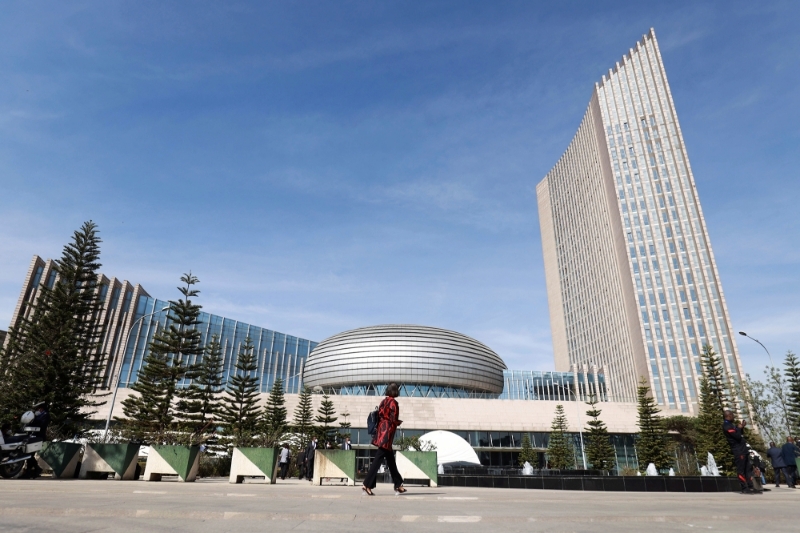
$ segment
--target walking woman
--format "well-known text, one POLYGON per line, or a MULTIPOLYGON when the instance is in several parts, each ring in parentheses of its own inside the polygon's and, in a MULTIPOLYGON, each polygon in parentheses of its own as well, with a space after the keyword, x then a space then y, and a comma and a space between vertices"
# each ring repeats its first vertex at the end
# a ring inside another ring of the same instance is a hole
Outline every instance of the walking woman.
POLYGON ((386 396, 379 405, 378 412, 379 421, 371 444, 379 449, 371 464, 363 485, 362 490, 371 497, 375 494, 371 491, 376 487, 376 478, 379 469, 385 459, 391 475, 396 494, 401 494, 408 491, 403 486, 403 480, 398 471, 392 446, 396 429, 402 422, 399 418, 399 407, 395 398, 399 395, 399 386, 395 383, 390 383, 386 390, 386 396))

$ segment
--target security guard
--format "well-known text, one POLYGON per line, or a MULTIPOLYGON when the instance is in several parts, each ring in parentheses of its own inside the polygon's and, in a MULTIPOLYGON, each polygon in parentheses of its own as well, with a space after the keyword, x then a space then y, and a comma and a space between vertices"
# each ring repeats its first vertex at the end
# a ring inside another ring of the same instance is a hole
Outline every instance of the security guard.
POLYGON ((752 466, 748 447, 742 431, 746 425, 746 421, 741 421, 738 425, 734 423, 734 416, 733 412, 729 410, 724 410, 724 420, 722 429, 731 448, 737 470, 737 474, 743 494, 761 494, 763 491, 758 491, 753 488, 752 477, 752 466))

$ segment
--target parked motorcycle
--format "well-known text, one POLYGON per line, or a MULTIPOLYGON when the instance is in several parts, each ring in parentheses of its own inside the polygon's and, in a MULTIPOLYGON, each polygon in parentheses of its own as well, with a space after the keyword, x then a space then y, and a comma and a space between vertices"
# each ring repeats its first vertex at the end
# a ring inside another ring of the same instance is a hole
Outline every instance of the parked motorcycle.
POLYGON ((43 441, 38 435, 41 428, 28 425, 34 421, 35 415, 32 411, 27 411, 20 419, 22 432, 9 437, 0 432, 0 477, 7 478, 13 478, 19 475, 28 459, 32 458, 42 447, 43 441))

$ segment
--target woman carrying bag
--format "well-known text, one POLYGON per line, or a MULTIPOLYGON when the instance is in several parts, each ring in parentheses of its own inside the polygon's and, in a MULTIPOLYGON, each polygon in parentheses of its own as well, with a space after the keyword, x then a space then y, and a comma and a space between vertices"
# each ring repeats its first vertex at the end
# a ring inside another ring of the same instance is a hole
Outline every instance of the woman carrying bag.
POLYGON ((402 422, 399 418, 399 406, 395 398, 399 395, 399 386, 395 383, 390 383, 386 390, 386 396, 379 405, 378 411, 379 419, 372 445, 377 447, 378 451, 370 466, 362 488, 365 493, 370 496, 375 495, 372 491, 376 486, 376 478, 379 469, 385 459, 390 472, 396 493, 401 494, 408 491, 403 486, 403 480, 397 468, 394 451, 392 446, 396 430, 402 422))

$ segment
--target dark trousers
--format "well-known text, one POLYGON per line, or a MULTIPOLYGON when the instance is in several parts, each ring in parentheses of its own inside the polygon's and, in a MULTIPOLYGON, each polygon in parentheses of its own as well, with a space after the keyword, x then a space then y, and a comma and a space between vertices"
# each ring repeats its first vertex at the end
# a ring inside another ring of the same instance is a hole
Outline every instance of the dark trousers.
POLYGON ((786 466, 785 473, 787 480, 787 484, 791 487, 795 486, 797 471, 797 467, 794 465, 786 466))
POLYGON ((311 459, 307 461, 306 468, 306 479, 308 480, 312 480, 314 472, 314 461, 315 460, 311 459))
POLYGON ((737 471, 737 475, 742 491, 753 487, 751 478, 752 474, 752 466, 750 462, 750 458, 749 453, 743 453, 745 454, 735 455, 735 463, 737 471))
POLYGON ((380 467, 384 460, 385 460, 390 472, 395 489, 399 487, 403 484, 403 479, 397 468, 395 457, 395 452, 392 450, 386 450, 378 447, 378 451, 370 466, 363 485, 370 489, 375 488, 377 474, 380 467))
POLYGON ((281 479, 285 480, 287 474, 289 463, 287 462, 283 462, 285 463, 280 463, 280 475, 281 479))
POLYGON ((790 485, 789 477, 785 467, 773 467, 775 483, 776 487, 780 485, 781 474, 783 474, 784 479, 787 485, 790 485))

